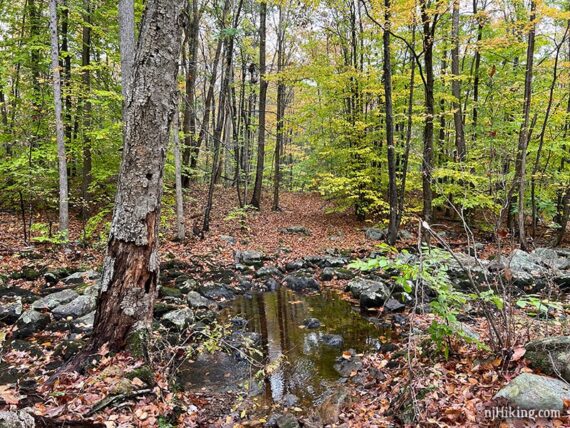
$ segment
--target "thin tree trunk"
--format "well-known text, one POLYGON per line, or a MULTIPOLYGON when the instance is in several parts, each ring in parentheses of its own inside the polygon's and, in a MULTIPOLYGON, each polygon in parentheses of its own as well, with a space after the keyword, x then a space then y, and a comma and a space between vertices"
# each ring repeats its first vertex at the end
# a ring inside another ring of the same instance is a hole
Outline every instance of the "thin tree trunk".
POLYGON ((91 7, 90 0, 84 0, 83 4, 85 12, 84 17, 85 25, 83 26, 82 45, 82 62, 83 96, 84 100, 83 113, 83 162, 82 185, 82 196, 83 200, 82 207, 82 215, 84 223, 87 219, 90 201, 89 188, 91 184, 92 172, 91 138, 90 139, 92 107, 90 98, 91 86, 90 60, 91 50, 91 7))
POLYGON ((396 177, 396 165, 394 139, 393 107, 392 102, 392 79, 391 60, 390 37, 391 21, 390 0, 384 0, 385 12, 384 11, 385 24, 385 29, 383 33, 383 75, 385 98, 385 110, 387 153, 389 183, 388 188, 389 206, 388 244, 394 245, 396 241, 398 232, 398 195, 396 177))
MULTIPOLYGON (((281 75, 278 82, 277 91, 276 144, 274 154, 274 181, 273 204, 272 209, 276 211, 280 210, 279 203, 279 193, 281 181, 281 154, 283 146, 284 134, 285 95, 286 87, 281 75)), ((285 57, 284 47, 285 43, 285 32, 283 16, 283 6, 279 5, 278 41, 277 64, 277 72, 281 73, 284 67, 285 57)))
POLYGON ((141 26, 139 38, 132 69, 135 79, 129 91, 124 114, 124 143, 122 163, 118 183, 118 187, 106 256, 102 272, 101 289, 95 319, 91 349, 96 350, 107 342, 110 350, 119 350, 125 347, 129 333, 136 328, 147 329, 151 322, 159 271, 158 238, 165 157, 171 123, 177 97, 177 78, 181 40, 182 2, 175 0, 147 0, 141 26))
POLYGON ((267 89, 268 83, 266 79, 266 25, 267 3, 263 1, 259 4, 260 10, 260 28, 259 32, 260 36, 259 55, 260 90, 259 93, 259 116, 258 139, 258 145, 256 175, 254 187, 251 201, 251 205, 259 209, 261 205, 261 197, 264 167, 265 149, 265 127, 266 107, 267 89))
POLYGON ((454 98, 453 102, 454 114, 455 136, 455 141, 457 154, 456 158, 460 162, 464 161, 466 154, 466 148, 463 125, 463 116, 461 100, 461 88, 459 64, 459 23, 460 7, 459 0, 453 0, 452 27, 452 40, 453 46, 451 51, 452 63, 452 72, 453 76, 452 85, 452 94, 454 98))
POLYGON ((178 108, 176 108, 173 118, 172 125, 172 132, 174 145, 173 146, 175 165, 175 181, 176 203, 176 221, 177 239, 182 242, 185 238, 184 212, 183 201, 182 168, 181 163, 181 157, 180 148, 178 108))
POLYGON ((56 0, 50 0, 49 6, 51 45, 51 59, 53 83, 56 133, 58 159, 59 167, 59 231, 67 238, 69 222, 68 205, 68 191, 67 168, 67 162, 65 148, 63 119, 62 114, 61 81, 59 62, 59 51, 57 17, 57 7, 56 0))
POLYGON ((480 51, 483 32, 483 18, 478 16, 478 8, 477 4, 478 0, 473 0, 473 14, 476 16, 478 24, 477 29, 477 40, 475 54, 474 79, 473 82, 473 107, 472 111, 473 131, 473 141, 475 141, 477 137, 478 112, 479 92, 480 71, 481 55, 480 51))

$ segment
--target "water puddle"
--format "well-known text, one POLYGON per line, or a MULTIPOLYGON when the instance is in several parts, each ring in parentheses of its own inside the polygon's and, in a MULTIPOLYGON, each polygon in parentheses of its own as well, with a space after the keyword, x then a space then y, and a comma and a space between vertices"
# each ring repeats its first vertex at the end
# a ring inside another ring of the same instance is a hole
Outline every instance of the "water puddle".
MULTIPOLYGON (((316 402, 340 376, 333 366, 344 350, 353 349, 358 353, 377 349, 379 337, 386 334, 362 316, 336 294, 331 292, 315 295, 301 295, 281 287, 278 291, 238 297, 220 318, 230 319, 238 316, 248 321, 244 329, 258 334, 263 362, 272 369, 258 389, 267 404, 288 402, 294 394, 299 404, 316 402), (321 324, 320 328, 308 329, 302 323, 308 318, 317 318, 321 324), (342 344, 334 343, 339 341, 342 336, 342 344)), ((256 369, 232 356, 218 352, 212 355, 201 355, 196 361, 184 365, 179 376, 186 390, 207 390, 219 392, 241 388, 246 381, 251 387, 256 369)))

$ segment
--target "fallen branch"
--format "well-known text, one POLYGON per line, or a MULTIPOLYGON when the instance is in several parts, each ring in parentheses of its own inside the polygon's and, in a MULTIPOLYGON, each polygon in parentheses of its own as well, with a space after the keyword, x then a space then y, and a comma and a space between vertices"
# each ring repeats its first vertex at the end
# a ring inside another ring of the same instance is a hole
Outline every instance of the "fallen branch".
POLYGON ((96 403, 86 415, 87 417, 91 416, 100 411, 112 405, 134 398, 147 394, 152 392, 152 389, 142 389, 128 393, 120 394, 109 396, 103 399, 96 403))

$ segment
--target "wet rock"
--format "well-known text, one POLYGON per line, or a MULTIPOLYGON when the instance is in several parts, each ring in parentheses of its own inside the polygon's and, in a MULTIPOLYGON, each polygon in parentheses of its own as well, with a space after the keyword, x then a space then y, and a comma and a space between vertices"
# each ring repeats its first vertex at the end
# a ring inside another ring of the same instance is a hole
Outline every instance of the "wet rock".
POLYGON ((261 268, 257 270, 255 275, 257 278, 261 278, 269 276, 281 276, 281 272, 277 267, 273 266, 267 266, 265 267, 261 267, 261 268))
POLYGON ((533 368, 538 369, 545 374, 553 376, 561 376, 565 381, 570 381, 570 336, 555 336, 529 342, 525 347, 526 349, 525 357, 533 368))
MULTIPOLYGON (((253 347, 259 346, 261 343, 261 335, 258 333, 243 330, 239 330, 234 332, 226 339, 227 343, 235 349, 249 349, 253 347)), ((243 353, 239 352, 234 356, 243 359, 244 357, 243 353)))
POLYGON ((195 291, 190 291, 187 296, 187 302, 189 307, 192 308, 208 308, 211 304, 215 303, 214 302, 204 297, 197 292, 195 291))
POLYGON ((335 275, 335 271, 333 268, 329 267, 325 268, 324 268, 321 273, 320 278, 323 281, 330 281, 334 279, 335 275))
POLYGON ((15 298, 12 302, 2 303, 0 305, 0 322, 2 322, 10 325, 15 323, 19 319, 22 314, 23 310, 23 306, 20 298, 15 298))
POLYGON ((284 278, 284 282, 286 286, 292 290, 297 291, 302 291, 319 290, 319 284, 309 273, 300 271, 296 273, 288 275, 284 278))
POLYGON ((269 278, 265 281, 265 285, 268 291, 276 291, 279 287, 280 286, 278 282, 273 278, 269 278))
POLYGON ((373 228, 368 228, 366 229, 365 230, 365 235, 366 239, 367 239, 375 241, 382 241, 382 240, 386 239, 387 234, 387 230, 385 229, 373 228))
POLYGON ((354 298, 359 299, 361 294, 364 290, 368 289, 378 284, 383 284, 382 282, 364 278, 359 277, 352 280, 346 285, 345 291, 350 292, 354 298))
POLYGON ((185 308, 183 309, 175 310, 167 313, 162 316, 161 320, 162 324, 169 328, 180 330, 184 329, 194 322, 194 313, 191 309, 185 308))
POLYGON ((17 330, 13 333, 15 338, 25 338, 30 336, 36 332, 41 330, 45 328, 48 324, 50 322, 50 318, 49 314, 39 312, 33 309, 31 309, 24 312, 17 321, 15 325, 16 325, 17 330))
POLYGON ((303 321, 303 325, 308 329, 315 329, 320 327, 321 326, 321 322, 317 319, 315 318, 308 318, 303 321))
POLYGON ((335 347, 340 347, 343 345, 344 341, 341 335, 335 334, 323 334, 321 337, 321 342, 324 344, 328 346, 335 347))
POLYGON ((296 225, 297 226, 291 226, 279 229, 279 232, 287 234, 297 234, 309 236, 311 234, 309 229, 305 228, 304 226, 300 226, 296 225))
POLYGON ((501 399, 513 407, 517 407, 523 409, 540 409, 563 410, 565 401, 570 399, 570 386, 565 382, 561 380, 549 377, 528 373, 522 373, 511 381, 494 396, 494 400, 501 399))
POLYGON ((68 303, 80 296, 77 292, 71 289, 67 289, 54 293, 50 294, 40 299, 35 301, 32 305, 33 309, 43 310, 44 309, 51 310, 55 308, 60 305, 68 303))
POLYGON ((224 241, 231 245, 235 244, 237 243, 237 239, 235 237, 228 235, 221 235, 219 236, 220 240, 224 241))
POLYGON ((352 355, 350 359, 346 359, 342 357, 337 358, 336 362, 333 367, 342 377, 350 377, 354 373, 362 369, 363 368, 363 364, 360 358, 354 355, 352 355))
POLYGON ((80 317, 87 314, 92 311, 96 309, 96 297, 89 295, 81 295, 68 303, 59 305, 52 310, 52 313, 56 319, 60 319, 69 317, 76 318, 80 317))
POLYGON ((72 322, 72 331, 80 333, 87 333, 92 331, 94 325, 95 311, 93 311, 77 319, 72 322))
POLYGON ((242 264, 246 266, 254 266, 259 267, 262 265, 264 256, 260 252, 252 250, 247 250, 245 251, 240 251, 236 252, 235 258, 237 263, 242 264))
POLYGON ((168 297, 181 298, 183 295, 182 291, 176 288, 163 286, 159 288, 159 295, 161 298, 168 297))
POLYGON ((35 420, 33 416, 26 409, 15 411, 0 411, 0 428, 32 428, 36 427, 35 420))
POLYGON ((390 298, 384 303, 384 307, 385 311, 392 312, 397 312, 402 311, 405 307, 405 305, 398 301, 392 298, 390 298))
POLYGON ((233 290, 222 284, 209 283, 203 285, 198 288, 198 293, 205 297, 209 299, 216 300, 232 300, 235 294, 233 290))
POLYGON ((302 260, 295 260, 297 261, 288 262, 286 265, 285 269, 289 272, 298 270, 303 269, 306 265, 306 263, 302 260))
POLYGON ((383 305, 390 295, 390 291, 387 286, 383 283, 378 281, 372 281, 375 282, 368 287, 361 290, 359 298, 361 308, 368 308, 379 307, 383 305))
POLYGON ((309 256, 304 259, 309 265, 316 266, 321 268, 332 267, 343 267, 348 263, 348 259, 341 257, 327 255, 325 256, 309 256))

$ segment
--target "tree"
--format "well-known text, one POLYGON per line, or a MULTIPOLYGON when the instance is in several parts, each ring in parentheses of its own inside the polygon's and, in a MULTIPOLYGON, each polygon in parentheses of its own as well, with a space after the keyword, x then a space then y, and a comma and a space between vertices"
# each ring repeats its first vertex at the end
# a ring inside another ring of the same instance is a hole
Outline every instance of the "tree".
POLYGON ((463 123, 463 114, 461 100, 461 89, 459 55, 459 30, 460 4, 459 0, 453 0, 452 13, 452 47, 451 51, 452 65, 452 73, 453 77, 452 84, 453 106, 454 111, 455 139, 457 155, 456 156, 457 160, 461 162, 465 160, 466 152, 466 147, 463 123))
POLYGON ((151 322, 159 270, 158 239, 165 154, 177 97, 177 75, 181 41, 182 3, 176 0, 148 0, 145 6, 132 71, 133 80, 127 94, 124 115, 124 141, 123 156, 108 245, 102 273, 101 288, 95 319, 91 348, 96 349, 106 343, 114 350, 123 348, 133 328, 147 328, 151 322))
POLYGON ((134 12, 134 0, 119 0, 118 6, 119 28, 120 53, 121 67, 122 88, 123 102, 125 103, 128 97, 130 88, 130 82, 133 64, 135 48, 135 35, 134 12))
POLYGON ((266 79, 266 26, 267 4, 265 0, 261 0, 259 16, 260 17, 259 42, 259 69, 260 79, 259 102, 258 146, 255 182, 251 201, 251 205, 259 209, 261 204, 261 196, 263 179, 265 150, 265 138, 267 90, 268 83, 266 79))
POLYGON ((53 85, 57 149, 59 169, 59 229, 62 234, 67 237, 69 223, 68 200, 68 191, 67 162, 64 137, 64 129, 62 113, 61 78, 59 64, 59 46, 58 35, 57 12, 57 0, 50 0, 49 4, 51 45, 51 60, 53 85))
POLYGON ((383 49, 383 73, 385 105, 386 139, 389 183, 388 187, 389 209, 388 244, 394 245, 396 241, 398 232, 398 194, 396 174, 396 162, 394 136, 394 123, 393 114, 392 91, 391 53, 390 40, 391 19, 390 14, 390 0, 384 0, 385 11, 384 16, 383 49))
MULTIPOLYGON (((280 210, 279 203, 279 192, 281 180, 281 153, 283 149, 284 139, 284 119, 286 104, 286 87, 282 77, 280 75, 277 86, 277 103, 276 108, 277 112, 276 125, 276 141, 274 155, 274 181, 273 204, 272 209, 276 211, 280 210)), ((281 73, 285 65, 285 34, 286 36, 285 20, 283 10, 283 6, 279 4, 278 18, 277 41, 277 73, 281 73)))

